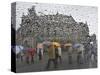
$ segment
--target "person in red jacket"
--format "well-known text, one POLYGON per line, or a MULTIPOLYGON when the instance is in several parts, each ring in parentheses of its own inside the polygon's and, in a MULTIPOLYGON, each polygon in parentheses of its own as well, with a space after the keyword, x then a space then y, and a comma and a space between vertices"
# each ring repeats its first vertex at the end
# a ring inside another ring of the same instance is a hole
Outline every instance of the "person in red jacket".
POLYGON ((34 58, 35 52, 35 48, 29 48, 27 51, 27 61, 29 64, 29 60, 30 58, 30 62, 33 63, 34 63, 34 58))
POLYGON ((33 48, 31 48, 30 51, 31 62, 34 63, 34 61, 35 49, 33 48))

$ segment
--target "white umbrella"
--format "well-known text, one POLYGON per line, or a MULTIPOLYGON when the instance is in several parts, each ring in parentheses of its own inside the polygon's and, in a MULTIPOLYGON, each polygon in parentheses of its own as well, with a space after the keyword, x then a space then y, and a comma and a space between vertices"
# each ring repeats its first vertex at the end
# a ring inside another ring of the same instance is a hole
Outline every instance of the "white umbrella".
POLYGON ((75 48, 78 48, 82 45, 78 43, 72 46, 75 48))
POLYGON ((19 47, 22 51, 24 48, 24 47, 20 45, 19 47))
POLYGON ((43 45, 50 45, 53 44, 49 41, 45 41, 44 40, 43 45))
POLYGON ((16 46, 16 52, 15 50, 16 54, 20 53, 20 49, 19 46, 16 46))
POLYGON ((85 45, 81 44, 78 43, 74 45, 74 48, 78 49, 78 51, 84 51, 84 46, 85 45))
POLYGON ((17 44, 16 49, 16 54, 20 53, 24 48, 24 47, 20 45, 19 47, 17 44))

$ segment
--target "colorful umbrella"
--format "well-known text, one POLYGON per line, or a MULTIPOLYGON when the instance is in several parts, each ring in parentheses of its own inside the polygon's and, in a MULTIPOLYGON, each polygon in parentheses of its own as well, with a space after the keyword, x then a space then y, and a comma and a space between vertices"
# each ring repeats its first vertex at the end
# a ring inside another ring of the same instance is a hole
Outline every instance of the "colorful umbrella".
POLYGON ((57 42, 52 42, 52 44, 59 47, 61 45, 57 42))
POLYGON ((43 48, 43 43, 38 43, 37 46, 37 48, 43 48))
POLYGON ((69 47, 73 45, 71 43, 67 43, 63 46, 69 47))
POLYGON ((78 48, 82 45, 78 43, 72 46, 75 48, 78 48))

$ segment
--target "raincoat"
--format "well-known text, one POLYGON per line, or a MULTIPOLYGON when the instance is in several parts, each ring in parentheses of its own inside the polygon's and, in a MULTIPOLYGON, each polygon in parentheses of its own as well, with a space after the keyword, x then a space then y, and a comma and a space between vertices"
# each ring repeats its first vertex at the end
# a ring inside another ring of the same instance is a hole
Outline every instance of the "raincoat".
POLYGON ((53 46, 51 46, 48 50, 48 55, 49 59, 55 59, 55 50, 53 46))

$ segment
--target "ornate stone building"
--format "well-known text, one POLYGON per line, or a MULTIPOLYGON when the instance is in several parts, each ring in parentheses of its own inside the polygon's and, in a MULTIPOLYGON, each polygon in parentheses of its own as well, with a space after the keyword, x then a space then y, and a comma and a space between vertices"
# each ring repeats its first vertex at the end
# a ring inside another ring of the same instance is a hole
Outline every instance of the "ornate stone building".
POLYGON ((51 41, 56 38, 56 39, 60 40, 58 41, 63 43, 67 42, 69 40, 72 42, 76 42, 87 43, 89 34, 89 29, 87 23, 80 22, 76 22, 72 16, 70 15, 71 16, 60 14, 58 12, 54 15, 38 15, 35 10, 35 6, 31 7, 33 8, 28 9, 28 14, 26 15, 23 14, 22 17, 20 27, 17 31, 16 37, 17 43, 18 44, 20 44, 26 46, 34 47, 34 44, 35 46, 37 42, 42 42, 46 40, 50 40, 51 41))

